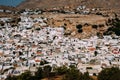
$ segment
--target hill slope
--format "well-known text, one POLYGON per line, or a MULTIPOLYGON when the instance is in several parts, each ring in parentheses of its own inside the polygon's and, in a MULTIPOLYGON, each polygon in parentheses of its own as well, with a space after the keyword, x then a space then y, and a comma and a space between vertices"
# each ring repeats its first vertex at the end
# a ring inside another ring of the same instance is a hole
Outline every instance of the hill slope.
POLYGON ((119 7, 120 1, 118 0, 33 0, 35 1, 31 0, 27 0, 25 1, 18 6, 18 8, 22 9, 25 8, 38 8, 36 7, 40 8, 44 8, 59 7, 68 6, 75 7, 79 5, 85 5, 89 7, 99 7, 108 8, 112 9, 110 8, 116 9, 117 7, 117 10, 120 6, 119 7))
POLYGON ((17 9, 15 7, 7 6, 0 5, 0 9, 8 10, 15 11, 17 9))

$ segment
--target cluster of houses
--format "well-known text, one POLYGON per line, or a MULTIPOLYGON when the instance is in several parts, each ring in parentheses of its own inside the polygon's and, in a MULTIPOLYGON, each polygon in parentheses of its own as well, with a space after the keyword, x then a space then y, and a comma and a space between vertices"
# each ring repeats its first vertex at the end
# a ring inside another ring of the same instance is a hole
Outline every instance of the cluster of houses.
POLYGON ((21 15, 35 15, 42 14, 43 11, 38 8, 36 9, 24 9, 19 12, 21 15))
MULTIPOLYGON (((18 75, 26 71, 27 70, 34 72, 38 69, 36 68, 39 67, 46 65, 50 65, 52 67, 59 67, 65 65, 67 66, 74 65, 82 72, 84 73, 84 72, 88 71, 90 75, 97 74, 102 70, 102 68, 110 67, 115 66, 120 67, 120 37, 116 35, 113 39, 111 36, 106 36, 105 35, 103 39, 100 39, 96 36, 94 36, 89 39, 82 39, 67 37, 64 36, 64 28, 60 27, 54 28, 50 27, 46 22, 47 18, 42 17, 34 18, 23 16, 21 16, 21 20, 18 24, 18 26, 12 26, 8 23, 2 26, 0 26, 0 79, 4 79, 9 75, 18 75), (42 60, 47 62, 47 64, 41 65, 42 60)), ((4 23, 5 22, 11 19, 8 18, 1 18, 0 21, 1 19, 4 23)))
POLYGON ((0 12, 4 13, 2 12, 9 13, 13 13, 11 12, 13 11, 9 10, 0 9, 0 12))
POLYGON ((61 7, 55 7, 47 9, 38 9, 40 8, 34 9, 27 9, 27 8, 22 10, 17 13, 20 13, 22 15, 35 15, 36 13, 36 15, 44 13, 48 13, 46 12, 50 13, 49 12, 54 14, 55 13, 69 14, 80 14, 84 15, 95 14, 101 11, 99 8, 89 8, 84 5, 79 5, 81 6, 76 7, 78 8, 72 9, 69 7, 63 7, 65 8, 61 7))
POLYGON ((76 9, 76 11, 80 14, 90 14, 91 11, 88 7, 87 9, 85 5, 80 5, 82 6, 78 6, 76 9))

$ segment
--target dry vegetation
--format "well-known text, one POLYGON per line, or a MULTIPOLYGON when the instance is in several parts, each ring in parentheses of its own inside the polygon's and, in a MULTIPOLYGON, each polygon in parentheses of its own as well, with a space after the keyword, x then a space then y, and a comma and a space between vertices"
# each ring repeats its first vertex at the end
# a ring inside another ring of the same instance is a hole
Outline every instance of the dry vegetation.
POLYGON ((48 24, 53 27, 58 27, 65 26, 66 30, 67 33, 69 31, 71 35, 72 36, 80 38, 82 37, 83 38, 88 38, 93 35, 93 36, 97 34, 98 31, 99 33, 102 29, 103 31, 107 29, 107 27, 105 26, 101 28, 94 29, 93 30, 92 25, 98 25, 102 24, 105 25, 105 21, 106 22, 108 18, 106 17, 99 16, 95 15, 87 15, 73 14, 45 14, 44 16, 48 18, 48 24), (77 27, 76 29, 76 25, 79 25, 80 23, 83 27, 82 26, 83 33, 81 34, 79 33, 77 27), (86 24, 88 25, 85 25, 86 24))

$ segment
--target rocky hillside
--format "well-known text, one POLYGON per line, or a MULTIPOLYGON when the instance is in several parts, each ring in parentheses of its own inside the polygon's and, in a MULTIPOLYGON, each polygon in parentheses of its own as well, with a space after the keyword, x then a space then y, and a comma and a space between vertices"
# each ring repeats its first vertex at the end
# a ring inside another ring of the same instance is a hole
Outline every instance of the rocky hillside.
POLYGON ((9 10, 13 11, 18 10, 14 7, 8 6, 4 6, 0 5, 0 10, 9 10))
POLYGON ((100 7, 101 9, 101 7, 109 9, 109 8, 112 9, 110 8, 114 9, 118 9, 120 6, 119 7, 120 1, 118 0, 33 0, 35 1, 31 0, 27 0, 25 1, 18 6, 18 8, 22 9, 25 8, 45 8, 60 7, 66 7, 64 6, 68 7, 68 6, 73 8, 79 5, 86 5, 88 7, 100 7))

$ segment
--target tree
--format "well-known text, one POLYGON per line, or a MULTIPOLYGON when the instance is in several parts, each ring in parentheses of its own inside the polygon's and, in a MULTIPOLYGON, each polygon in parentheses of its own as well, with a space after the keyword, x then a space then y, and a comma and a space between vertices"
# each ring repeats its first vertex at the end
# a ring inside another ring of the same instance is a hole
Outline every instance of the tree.
POLYGON ((48 64, 50 62, 45 61, 47 60, 42 60, 40 63, 40 65, 48 64))
POLYGON ((42 79, 43 77, 43 70, 40 66, 37 71, 35 73, 35 79, 38 80, 42 79))
POLYGON ((94 55, 97 56, 98 52, 96 51, 95 50, 94 55))
POLYGON ((81 74, 78 69, 75 67, 70 67, 64 77, 63 80, 80 80, 81 76, 82 72, 81 74))
POLYGON ((6 24, 4 22, 0 21, 0 26, 4 26, 6 24))
POLYGON ((111 76, 110 80, 120 80, 120 69, 119 71, 112 76, 111 76))
POLYGON ((33 80, 32 75, 30 71, 25 71, 27 72, 23 73, 17 77, 17 80, 33 80))
POLYGON ((120 19, 116 17, 115 19, 109 20, 108 19, 108 23, 110 23, 111 28, 110 26, 104 34, 109 35, 113 32, 114 33, 119 36, 120 36, 120 19))
POLYGON ((82 25, 80 24, 78 25, 76 25, 76 27, 78 30, 82 28, 82 25))
POLYGON ((48 65, 46 67, 45 65, 43 69, 44 71, 44 77, 49 77, 47 78, 51 77, 49 76, 52 69, 52 67, 48 65))
POLYGON ((100 28, 105 26, 103 25, 105 24, 99 24, 98 27, 100 27, 100 28))
POLYGON ((65 75, 63 78, 63 80, 93 80, 89 75, 89 74, 90 73, 86 72, 83 74, 77 69, 78 68, 73 65, 70 65, 70 66, 65 75))
POLYGON ((98 27, 98 25, 92 25, 92 28, 97 29, 98 27))
POLYGON ((32 75, 30 71, 27 71, 18 76, 9 76, 4 80, 35 80, 32 75))
POLYGON ((80 29, 79 28, 78 33, 82 33, 83 31, 84 30, 80 29))
POLYGON ((56 71, 58 75, 62 75, 65 74, 68 70, 69 69, 65 66, 61 66, 63 67, 58 67, 54 70, 56 71))
POLYGON ((89 75, 88 71, 87 73, 86 71, 83 75, 81 80, 93 80, 89 75))
POLYGON ((15 76, 9 76, 4 80, 17 80, 17 77, 15 76))
POLYGON ((120 71, 120 69, 115 67, 111 67, 113 68, 106 68, 101 71, 98 75, 98 80, 120 80, 120 75, 119 77, 120 71))

